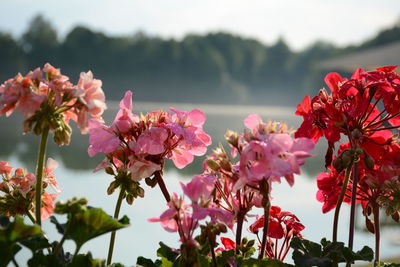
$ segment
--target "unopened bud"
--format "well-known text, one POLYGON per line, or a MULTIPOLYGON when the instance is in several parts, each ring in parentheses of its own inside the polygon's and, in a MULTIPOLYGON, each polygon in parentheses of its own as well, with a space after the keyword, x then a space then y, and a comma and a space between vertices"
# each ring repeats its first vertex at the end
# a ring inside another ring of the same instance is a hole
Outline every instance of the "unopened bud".
POLYGON ((111 167, 106 167, 105 170, 106 173, 110 175, 115 175, 114 172, 113 168, 111 167))
POLYGON ((352 138, 355 140, 360 140, 363 136, 362 132, 360 130, 356 129, 354 129, 351 133, 352 138))
POLYGON ((206 159, 206 163, 209 168, 210 168, 214 171, 218 171, 220 167, 219 167, 218 163, 211 159, 208 159, 207 161, 206 159))
POLYGON ((344 168, 343 167, 343 165, 341 157, 338 157, 334 159, 332 163, 332 165, 339 174, 344 168))
POLYGON ((134 200, 134 196, 132 194, 128 194, 126 197, 126 202, 130 205, 132 205, 134 200))
POLYGON ((348 149, 346 149, 340 156, 342 161, 342 165, 343 169, 347 168, 352 162, 354 156, 353 155, 353 151, 348 149))
POLYGON ((321 88, 323 89, 320 89, 319 93, 319 97, 322 102, 324 103, 328 101, 328 97, 329 97, 325 89, 326 88, 321 88))
POLYGON ((110 184, 107 190, 107 194, 110 195, 112 194, 119 185, 119 183, 120 182, 114 181, 111 183, 110 184))
POLYGON ((234 147, 237 147, 238 145, 238 137, 239 139, 238 133, 230 130, 228 130, 225 135, 225 139, 226 139, 228 143, 234 147))
POLYGON ((375 163, 373 158, 367 153, 365 151, 364 156, 364 163, 367 168, 371 170, 375 169, 374 168, 375 163))
POLYGON ((225 159, 224 159, 219 162, 222 169, 229 172, 231 171, 231 165, 229 161, 225 159))

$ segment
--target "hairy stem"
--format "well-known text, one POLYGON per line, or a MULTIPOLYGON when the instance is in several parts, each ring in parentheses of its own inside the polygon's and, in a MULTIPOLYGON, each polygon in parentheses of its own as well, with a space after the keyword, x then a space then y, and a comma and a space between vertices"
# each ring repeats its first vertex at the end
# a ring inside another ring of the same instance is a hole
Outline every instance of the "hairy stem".
POLYGON ((35 209, 36 225, 37 223, 40 227, 41 225, 41 215, 42 193, 43 187, 42 189, 43 171, 47 144, 47 141, 49 132, 49 128, 45 128, 42 133, 39 149, 38 157, 37 162, 36 178, 35 197, 35 209))
POLYGON ((171 198, 167 188, 165 184, 160 171, 156 171, 155 174, 155 176, 157 180, 157 182, 167 202, 170 202, 171 198))
POLYGON ((264 255, 267 243, 268 233, 269 224, 270 210, 271 205, 269 197, 269 182, 263 179, 260 183, 260 192, 263 196, 262 202, 264 209, 264 219, 263 232, 261 248, 258 258, 260 259, 264 258, 264 255))
POLYGON ((375 237, 375 257, 374 266, 375 266, 379 263, 380 259, 380 221, 379 206, 375 204, 374 203, 373 210, 374 223, 375 237))
POLYGON ((210 249, 212 257, 213 267, 217 267, 218 266, 217 263, 216 257, 213 244, 212 243, 210 239, 209 240, 210 249))
POLYGON ((340 210, 347 188, 351 171, 352 166, 350 165, 346 170, 345 174, 345 178, 343 183, 341 191, 338 198, 336 206, 334 215, 333 228, 333 236, 332 238, 333 242, 337 242, 337 238, 338 226, 339 216, 340 210))
POLYGON ((355 222, 355 215, 356 199, 358 180, 358 163, 356 162, 353 167, 353 180, 351 200, 350 222, 349 235, 349 239, 348 246, 352 251, 353 249, 354 232, 355 222))
MULTIPOLYGON (((112 257, 114 246, 116 234, 116 231, 112 231, 109 246, 109 248, 107 260, 107 265, 110 265, 112 261, 112 257)), ((115 210, 114 215, 114 219, 118 219, 121 206, 123 200, 125 195, 125 190, 121 188, 120 191, 119 196, 117 201, 115 210)))
POLYGON ((239 254, 239 246, 241 245, 242 231, 244 218, 244 214, 243 211, 240 210, 237 216, 237 220, 236 237, 236 254, 239 254))
POLYGON ((37 223, 36 222, 34 215, 29 209, 26 213, 26 214, 33 224, 37 223))

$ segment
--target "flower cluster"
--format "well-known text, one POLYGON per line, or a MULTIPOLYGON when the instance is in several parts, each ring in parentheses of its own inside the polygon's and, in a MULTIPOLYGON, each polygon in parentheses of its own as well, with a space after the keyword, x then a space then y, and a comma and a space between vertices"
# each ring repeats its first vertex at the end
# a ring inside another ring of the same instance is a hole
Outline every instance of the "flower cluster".
MULTIPOLYGON (((8 162, 2 161, 0 163, 0 175, 2 176, 2 180, 0 184, 0 191, 2 192, 0 195, 0 213, 8 216, 27 215, 31 217, 34 212, 35 208, 34 204, 36 176, 32 173, 28 173, 23 169, 9 166, 8 162)), ((53 214, 54 204, 57 194, 61 192, 58 186, 53 172, 58 165, 56 161, 50 158, 49 158, 46 166, 44 169, 45 176, 43 180, 43 189, 50 185, 56 193, 51 194, 44 191, 41 197, 42 201, 41 212, 41 219, 44 220, 48 219, 51 214, 53 214)))
POLYGON ((388 205, 388 201, 396 199, 398 190, 392 190, 390 184, 395 184, 399 173, 398 162, 400 158, 400 152, 397 138, 400 125, 400 75, 395 72, 396 66, 379 67, 372 71, 356 70, 350 79, 344 78, 336 73, 331 73, 326 76, 325 81, 331 92, 321 89, 318 95, 312 98, 306 96, 302 103, 298 105, 296 114, 302 116, 304 121, 296 133, 296 137, 309 137, 316 143, 320 137, 325 137, 328 142, 328 148, 325 159, 326 171, 319 174, 317 178, 318 191, 317 200, 324 203, 321 211, 325 213, 335 208, 333 241, 336 241, 338 215, 342 202, 351 202, 351 208, 349 238, 349 247, 352 248, 354 230, 355 204, 362 203, 363 213, 366 218, 366 227, 376 235, 376 259, 379 260, 379 208, 392 206, 387 212, 395 221, 399 221, 400 208, 392 208, 397 205, 388 205), (335 144, 340 140, 342 135, 348 138, 348 142, 340 145, 337 156, 333 155, 335 144), (368 218, 372 214, 374 218, 373 222, 368 218))
MULTIPOLYGON (((221 224, 236 232, 236 242, 228 247, 235 248, 236 252, 245 257, 253 252, 252 247, 255 241, 249 241, 245 238, 241 239, 244 220, 247 220, 249 211, 255 206, 270 211, 269 205, 271 186, 272 182, 280 182, 281 176, 285 178, 291 186, 294 182, 294 174, 300 174, 300 166, 304 164, 304 159, 311 156, 310 152, 314 147, 314 143, 307 138, 300 138, 294 139, 285 124, 274 122, 263 123, 259 115, 253 114, 244 119, 244 123, 247 128, 242 134, 231 131, 227 131, 226 138, 232 151, 229 156, 222 145, 204 160, 203 167, 203 174, 195 176, 187 185, 182 184, 183 193, 193 202, 189 204, 184 204, 183 199, 173 195, 168 209, 159 217, 150 220, 160 222, 167 231, 179 231, 183 247, 191 240, 190 244, 195 244, 192 237, 194 231, 198 226, 200 220, 207 217, 211 218, 210 222, 203 226, 199 240, 203 240, 202 236, 209 236, 211 248, 213 254, 216 246, 215 235, 209 233, 213 229, 210 224, 217 225, 221 224), (209 230, 208 235, 203 233, 209 230), (236 223, 236 230, 233 229, 236 223)), ((286 212, 281 212, 279 208, 274 206, 271 210, 271 217, 264 216, 257 220, 257 226, 253 226, 254 233, 260 223, 262 228, 266 220, 270 224, 274 233, 278 233, 278 226, 282 235, 274 238, 285 238, 284 245, 280 254, 276 253, 276 257, 281 259, 285 257, 289 249, 289 240, 294 236, 300 236, 299 232, 304 228, 293 214, 286 212), (282 222, 286 227, 281 226, 282 222)), ((264 240, 260 251, 265 251, 266 255, 271 257, 270 251, 272 244, 267 245, 264 240)), ((229 244, 229 239, 223 238, 224 245, 229 244)))
POLYGON ((203 127, 206 118, 203 112, 197 109, 187 112, 182 111, 171 108, 172 113, 160 110, 138 115, 132 113, 132 92, 128 90, 120 103, 120 108, 111 126, 107 126, 95 120, 89 121, 89 144, 88 152, 91 157, 99 153, 105 153, 106 157, 96 170, 105 168, 108 173, 114 174, 117 180, 111 186, 109 193, 124 182, 119 181, 118 174, 124 174, 125 181, 137 188, 139 180, 153 176, 156 172, 160 174, 164 166, 164 159, 171 159, 177 168, 182 168, 192 162, 195 156, 204 155, 212 139, 204 132, 203 127))
POLYGON ((212 193, 214 189, 215 178, 204 175, 197 175, 187 184, 180 183, 185 196, 191 200, 190 204, 185 203, 184 198, 179 196, 175 193, 171 195, 171 199, 167 204, 169 208, 158 217, 149 219, 150 222, 160 222, 165 230, 171 232, 178 232, 182 243, 181 248, 182 253, 189 255, 193 256, 185 259, 186 264, 195 264, 198 260, 196 255, 200 245, 198 241, 202 243, 210 243, 214 248, 216 245, 216 235, 222 232, 226 232, 226 226, 232 228, 233 224, 233 217, 231 213, 218 207, 212 200, 212 193), (194 237, 195 230, 199 228, 200 222, 208 217, 210 220, 206 224, 201 226, 202 230, 202 234, 197 241, 194 237))
POLYGON ((215 196, 218 204, 231 211, 236 215, 240 213, 246 213, 254 206, 261 207, 262 197, 260 194, 261 189, 259 185, 260 181, 265 180, 270 184, 273 182, 280 182, 281 177, 285 177, 290 185, 294 185, 294 174, 300 174, 300 166, 304 164, 304 159, 311 156, 310 152, 314 149, 314 145, 308 138, 299 138, 293 139, 290 132, 285 124, 276 122, 271 122, 263 123, 261 119, 258 115, 253 114, 249 116, 243 121, 248 130, 240 134, 230 131, 227 132, 226 138, 229 143, 232 150, 231 157, 226 153, 223 147, 217 148, 211 155, 206 158, 204 165, 204 173, 217 177, 215 196), (239 154, 239 159, 235 160, 239 154))
MULTIPOLYGON (((284 260, 290 249, 290 242, 293 237, 297 237, 302 238, 301 231, 303 231, 305 227, 295 215, 287 211, 282 211, 280 207, 276 206, 272 206, 270 210, 269 226, 268 233, 268 241, 265 254, 270 258, 275 259, 282 261, 284 260), (279 249, 279 240, 283 239, 279 249)), ((259 240, 260 240, 258 236, 259 229, 263 227, 264 221, 264 216, 260 216, 252 225, 250 225, 249 229, 252 233, 256 234, 259 240)))
POLYGON ((25 77, 19 74, 13 78, 8 80, 0 86, 0 115, 10 116, 16 108, 25 118, 24 127, 24 132, 32 131, 39 136, 46 128, 55 132, 54 140, 58 145, 68 144, 70 141, 71 129, 68 124, 71 119, 76 122, 82 133, 88 132, 88 116, 98 121, 102 121, 102 114, 106 107, 104 94, 101 88, 102 82, 93 78, 92 72, 82 73, 78 82, 75 86, 70 82, 68 77, 61 74, 60 70, 55 68, 47 63, 42 69, 38 68, 30 72, 25 77))
MULTIPOLYGON (((331 94, 327 93, 325 89, 321 89, 320 93, 311 100, 307 95, 298 107, 296 114, 303 116, 304 121, 295 136, 303 136, 312 138, 315 142, 324 135, 330 144, 330 150, 327 154, 327 166, 330 172, 318 174, 318 191, 317 196, 318 200, 324 203, 323 212, 327 212, 335 207, 344 177, 343 171, 357 160, 360 179, 359 194, 364 195, 370 195, 371 186, 383 185, 384 181, 394 176, 385 172, 393 167, 384 167, 385 166, 393 166, 398 155, 397 135, 392 133, 391 129, 397 129, 400 125, 400 76, 394 70, 396 66, 378 68, 374 71, 365 71, 358 69, 350 79, 342 78, 338 73, 331 73, 326 76, 325 81, 331 90, 331 94), (333 143, 339 141, 341 133, 349 138, 349 142, 341 145, 337 155, 332 162, 333 143)), ((351 199, 345 198, 346 203, 351 199)))

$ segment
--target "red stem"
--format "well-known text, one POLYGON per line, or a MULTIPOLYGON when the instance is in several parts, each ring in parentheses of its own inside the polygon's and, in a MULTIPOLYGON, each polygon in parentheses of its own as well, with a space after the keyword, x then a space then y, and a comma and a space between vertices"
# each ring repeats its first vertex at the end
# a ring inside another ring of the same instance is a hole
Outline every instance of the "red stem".
POLYGON ((166 199, 167 203, 170 202, 171 198, 167 188, 164 182, 160 171, 156 171, 155 174, 155 176, 157 180, 157 182, 163 194, 165 199, 166 199))
POLYGON ((241 209, 238 213, 237 218, 236 238, 236 254, 239 254, 239 247, 241 244, 241 239, 243 224, 244 218, 244 214, 242 210, 241 209))

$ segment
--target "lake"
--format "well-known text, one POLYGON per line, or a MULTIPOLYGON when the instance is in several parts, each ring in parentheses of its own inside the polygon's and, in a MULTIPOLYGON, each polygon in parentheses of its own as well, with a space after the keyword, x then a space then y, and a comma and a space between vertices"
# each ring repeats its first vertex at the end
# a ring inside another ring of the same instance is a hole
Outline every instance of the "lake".
MULTIPOLYGON (((80 135, 75 127, 71 145, 59 148, 53 145, 49 145, 48 156, 55 158, 61 165, 56 171, 59 184, 63 190, 58 199, 66 200, 74 196, 88 198, 91 206, 103 208, 108 214, 113 214, 116 201, 117 194, 110 196, 106 194, 106 189, 113 178, 102 172, 93 174, 91 170, 101 161, 102 157, 88 158, 86 151, 88 144, 88 136, 80 135)), ((145 191, 145 198, 136 200, 133 205, 129 207, 124 201, 120 214, 129 216, 131 222, 131 226, 118 232, 113 260, 128 265, 134 265, 138 256, 142 256, 155 259, 159 240, 173 247, 178 248, 178 233, 168 233, 157 223, 147 223, 148 218, 159 216, 166 208, 165 201, 158 187, 152 189, 144 185, 145 191)), ((303 174, 295 178, 295 185, 291 188, 286 183, 274 184, 272 194, 273 198, 272 205, 280 205, 282 209, 295 213, 306 227, 303 233, 305 238, 318 242, 323 236, 331 237, 333 212, 322 214, 321 210, 322 204, 316 201, 316 174, 323 170, 324 143, 320 143, 316 149, 317 157, 309 159, 303 169, 303 174)), ((167 109, 172 106, 178 109, 187 111, 194 108, 198 108, 204 111, 208 117, 204 128, 213 138, 213 144, 208 151, 223 141, 223 135, 227 129, 239 130, 243 128, 242 120, 250 113, 258 113, 265 121, 269 119, 279 120, 287 123, 294 128, 298 126, 300 122, 299 118, 293 115, 295 108, 250 106, 216 105, 199 105, 168 103, 134 103, 134 113, 145 112, 157 109, 167 109)), ((34 169, 39 139, 31 134, 21 135, 22 121, 14 113, 10 118, 0 117, 0 137, 1 143, 0 160, 8 160, 12 166, 26 167, 31 173, 34 169)), ((181 193, 179 181, 187 181, 195 174, 201 172, 201 164, 202 158, 198 158, 190 167, 178 171, 169 164, 165 173, 165 181, 170 192, 181 193)), ((382 234, 382 245, 381 250, 382 258, 398 255, 400 238, 399 226, 397 229, 385 228, 382 234)), ((92 251, 94 257, 106 257, 108 249, 109 235, 98 238, 88 243, 82 248, 81 252, 92 251)), ((347 243, 349 206, 345 204, 342 209, 339 230, 339 240, 347 243)), ((364 244, 374 248, 374 236, 362 230, 358 230, 355 237, 355 249, 361 249, 364 244)), ((61 238, 55 231, 53 225, 46 220, 43 227, 51 240, 57 240, 61 238)), ((118 103, 109 103, 110 108, 104 116, 107 123, 112 122, 118 103)), ((29 252, 25 251, 17 257, 20 264, 29 257, 29 252)), ((72 252, 75 245, 71 242, 67 242, 66 246, 72 252)), ((359 213, 359 228, 363 229, 363 219, 359 213)), ((253 238, 251 234, 244 230, 244 235, 253 238)), ((224 235, 233 239, 233 233, 228 233, 224 235)), ((285 261, 291 262, 290 256, 285 261)))

